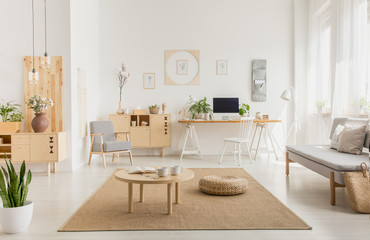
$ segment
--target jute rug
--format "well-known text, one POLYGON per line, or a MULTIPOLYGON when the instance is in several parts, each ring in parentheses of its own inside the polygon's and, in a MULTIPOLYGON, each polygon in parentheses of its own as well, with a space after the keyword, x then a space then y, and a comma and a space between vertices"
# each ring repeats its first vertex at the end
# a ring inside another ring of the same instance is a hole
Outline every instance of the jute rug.
POLYGON ((134 184, 134 213, 128 213, 128 200, 127 196, 128 184, 115 179, 114 175, 109 178, 72 216, 58 231, 108 231, 131 230, 199 230, 276 229, 312 229, 307 224, 269 192, 244 170, 236 168, 222 169, 218 168, 214 169, 206 168, 202 169, 193 169, 195 173, 195 179, 181 183, 181 204, 173 204, 173 215, 167 215, 167 186, 163 184, 159 185, 144 185, 144 203, 139 203, 139 185, 134 184), (248 191, 244 194, 233 196, 216 196, 208 195, 200 191, 198 187, 199 178, 207 175, 233 176, 246 178, 249 182, 248 191))

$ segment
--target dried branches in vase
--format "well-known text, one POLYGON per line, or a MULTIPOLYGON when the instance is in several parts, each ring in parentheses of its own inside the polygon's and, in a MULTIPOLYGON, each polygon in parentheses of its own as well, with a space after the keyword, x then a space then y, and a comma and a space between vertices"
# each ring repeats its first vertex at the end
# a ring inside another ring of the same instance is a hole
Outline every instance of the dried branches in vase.
POLYGON ((119 106, 117 110, 117 114, 124 114, 124 111, 122 107, 122 89, 127 82, 130 75, 130 73, 128 72, 125 64, 122 64, 121 70, 118 73, 119 84, 120 92, 120 97, 119 106))

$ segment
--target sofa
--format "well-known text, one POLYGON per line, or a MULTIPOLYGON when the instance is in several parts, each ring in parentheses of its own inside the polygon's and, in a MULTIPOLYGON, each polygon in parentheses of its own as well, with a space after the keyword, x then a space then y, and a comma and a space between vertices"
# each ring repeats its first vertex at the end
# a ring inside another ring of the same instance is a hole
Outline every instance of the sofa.
POLYGON ((353 127, 354 128, 366 125, 367 126, 363 145, 364 149, 361 154, 357 155, 340 152, 334 149, 331 149, 329 145, 290 145, 286 146, 286 175, 289 176, 289 165, 291 162, 295 162, 325 177, 330 179, 330 203, 335 206, 335 189, 338 187, 345 187, 343 175, 343 172, 361 171, 360 165, 362 162, 369 163, 369 154, 368 150, 370 144, 369 123, 368 119, 340 118, 334 119, 330 134, 330 139, 333 139, 334 132, 339 124, 353 127))

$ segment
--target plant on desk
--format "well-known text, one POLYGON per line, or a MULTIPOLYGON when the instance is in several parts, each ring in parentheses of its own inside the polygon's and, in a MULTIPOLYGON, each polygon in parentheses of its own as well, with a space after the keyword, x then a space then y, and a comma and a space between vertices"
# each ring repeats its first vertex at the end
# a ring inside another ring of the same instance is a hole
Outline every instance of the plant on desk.
POLYGON ((31 181, 32 177, 31 171, 29 169, 26 178, 25 175, 26 171, 25 160, 22 164, 18 175, 11 161, 10 161, 5 154, 5 161, 7 170, 3 167, 1 167, 0 174, 0 196, 4 205, 0 209, 0 222, 4 231, 7 233, 16 233, 21 232, 26 230, 32 218, 33 206, 32 201, 26 201, 28 193, 28 187, 31 181))
POLYGON ((0 104, 0 115, 2 119, 2 121, 0 124, 0 131, 3 132, 19 132, 20 130, 20 122, 21 122, 23 118, 23 114, 22 113, 19 109, 20 105, 16 104, 11 101, 3 104, 0 104))
POLYGON ((189 110, 192 114, 192 119, 200 119, 204 118, 205 120, 212 119, 212 113, 213 111, 209 103, 207 103, 207 99, 205 96, 204 98, 198 101, 192 105, 191 106, 189 109, 189 110))
POLYGON ((248 104, 242 103, 241 105, 240 103, 239 114, 241 116, 246 116, 246 114, 249 114, 250 106, 248 104))

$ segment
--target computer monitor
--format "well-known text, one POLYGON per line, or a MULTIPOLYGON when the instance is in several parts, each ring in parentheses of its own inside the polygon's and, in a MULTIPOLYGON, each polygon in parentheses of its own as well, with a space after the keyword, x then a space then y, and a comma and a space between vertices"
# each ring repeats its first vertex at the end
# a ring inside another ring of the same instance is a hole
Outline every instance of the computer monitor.
POLYGON ((213 98, 213 112, 216 113, 238 113, 239 111, 239 99, 237 98, 213 98))

